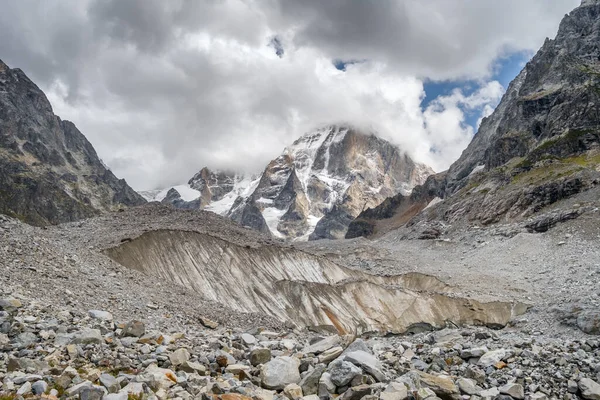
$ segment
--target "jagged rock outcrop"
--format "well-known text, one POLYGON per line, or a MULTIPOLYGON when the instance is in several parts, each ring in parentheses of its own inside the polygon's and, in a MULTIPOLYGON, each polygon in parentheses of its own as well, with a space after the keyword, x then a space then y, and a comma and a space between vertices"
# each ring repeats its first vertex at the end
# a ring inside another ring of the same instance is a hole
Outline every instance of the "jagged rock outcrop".
MULTIPOLYGON (((414 186, 424 182, 427 176, 434 173, 428 166, 416 163, 397 147, 369 132, 364 132, 352 127, 332 125, 306 134, 297 140, 278 157, 271 161, 261 175, 253 176, 230 172, 214 171, 204 168, 189 181, 187 186, 175 186, 177 190, 193 191, 200 200, 200 208, 226 216, 239 223, 280 238, 291 239, 302 239, 343 238, 350 222, 364 209, 378 205, 385 199, 398 193, 408 194, 414 186)), ((168 201, 178 207, 191 208, 190 204, 181 201, 168 201)), ((168 192, 163 191, 153 198, 162 201, 168 192)))
MULTIPOLYGON (((529 218, 549 205, 592 188, 600 182, 600 22, 600 3, 596 1, 584 1, 581 5, 565 17, 554 40, 547 39, 543 46, 510 85, 498 107, 490 117, 484 119, 473 140, 457 161, 448 169, 437 197, 445 199, 417 216, 416 221, 433 220, 455 223, 476 223, 485 224, 529 218)), ((352 226, 350 236, 367 235, 371 232, 382 232, 406 224, 406 207, 423 208, 429 203, 424 199, 397 198, 392 202, 399 206, 390 212, 388 203, 380 209, 363 213, 352 226)))
POLYGON ((11 69, 0 60, 0 213, 11 215, 31 224, 40 225, 76 220, 125 206, 133 206, 145 203, 144 199, 109 170, 98 157, 93 147, 72 122, 62 120, 53 113, 51 105, 42 91, 19 69, 11 69))

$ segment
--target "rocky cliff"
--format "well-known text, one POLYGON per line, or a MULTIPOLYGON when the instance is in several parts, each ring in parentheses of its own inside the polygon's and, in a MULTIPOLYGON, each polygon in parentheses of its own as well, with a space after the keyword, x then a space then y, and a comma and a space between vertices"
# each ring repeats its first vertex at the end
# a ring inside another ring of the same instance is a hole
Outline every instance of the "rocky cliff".
POLYGON ((306 134, 287 147, 281 155, 270 162, 260 175, 250 176, 230 172, 214 171, 204 168, 185 185, 174 189, 187 192, 191 191, 188 201, 182 203, 178 197, 165 198, 167 191, 163 191, 151 199, 169 203, 181 208, 202 208, 228 217, 239 223, 280 238, 299 239, 343 238, 350 222, 364 209, 377 206, 385 199, 398 193, 409 194, 413 187, 423 182, 433 171, 425 165, 416 163, 397 147, 369 132, 364 132, 349 126, 328 126, 306 134), (200 199, 194 204, 190 203, 191 198, 200 199))
POLYGON ((51 105, 42 91, 19 69, 11 69, 0 60, 0 213, 11 215, 31 224, 40 225, 70 221, 91 216, 103 211, 142 204, 145 200, 126 184, 125 180, 119 180, 101 161, 90 143, 72 122, 62 120, 54 114, 51 105))
POLYGON ((460 157, 443 176, 429 182, 428 186, 436 185, 435 189, 418 198, 397 197, 376 210, 369 210, 360 215, 351 226, 348 237, 367 236, 403 225, 411 215, 406 213, 407 207, 413 216, 437 197, 445 199, 421 214, 416 220, 433 220, 451 223, 465 223, 486 224, 530 218, 550 205, 594 187, 600 180, 600 46, 600 1, 584 1, 581 5, 565 17, 554 40, 547 39, 543 46, 510 85, 501 102, 493 114, 482 121, 480 128, 473 140, 460 157), (391 210, 388 203, 400 205, 391 210))

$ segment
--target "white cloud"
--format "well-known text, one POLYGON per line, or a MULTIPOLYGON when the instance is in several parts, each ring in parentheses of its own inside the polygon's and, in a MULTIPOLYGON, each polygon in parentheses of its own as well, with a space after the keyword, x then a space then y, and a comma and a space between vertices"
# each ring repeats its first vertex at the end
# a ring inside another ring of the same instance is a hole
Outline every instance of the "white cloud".
POLYGON ((186 181, 202 166, 259 169, 297 136, 323 123, 344 122, 376 127, 383 136, 401 145, 413 156, 441 171, 458 157, 473 135, 473 128, 465 124, 465 110, 489 114, 503 92, 499 83, 488 80, 496 59, 511 50, 536 50, 546 36, 553 35, 563 14, 577 4, 577 0, 522 1, 458 0, 357 2, 341 0, 300 2, 283 0, 257 1, 191 2, 152 0, 49 0, 47 7, 37 7, 35 1, 25 0, 7 4, 0 15, 0 37, 0 57, 12 67, 20 67, 48 94, 58 116, 74 121, 117 175, 126 178, 135 189, 147 189, 186 181), (459 91, 432 101, 423 111, 423 79, 460 79, 478 79, 482 87, 468 97, 459 91), (332 58, 369 60, 347 66, 345 73, 333 68, 332 58), (283 44, 284 56, 280 59, 268 44, 276 34, 283 44))

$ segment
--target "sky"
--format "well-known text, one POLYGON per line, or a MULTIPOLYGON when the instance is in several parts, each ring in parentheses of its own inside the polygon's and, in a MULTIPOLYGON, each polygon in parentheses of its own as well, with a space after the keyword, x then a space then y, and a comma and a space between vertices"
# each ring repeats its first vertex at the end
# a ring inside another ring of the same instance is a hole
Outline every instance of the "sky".
POLYGON ((578 0, 301 0, 23 0, 3 2, 0 18, 0 59, 13 68, 19 67, 47 94, 56 114, 77 124, 112 171, 139 191, 160 188, 185 182, 203 166, 258 172, 298 136, 326 124, 345 123, 373 131, 404 149, 411 157, 441 172, 457 159, 474 135, 481 119, 491 113, 510 82, 548 37, 553 38, 564 15, 580 4, 578 0))

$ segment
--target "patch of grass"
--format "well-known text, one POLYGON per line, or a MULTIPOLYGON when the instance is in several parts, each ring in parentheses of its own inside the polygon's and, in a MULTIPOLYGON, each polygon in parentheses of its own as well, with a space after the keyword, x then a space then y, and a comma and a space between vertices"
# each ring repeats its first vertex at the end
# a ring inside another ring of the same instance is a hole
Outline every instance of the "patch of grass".
POLYGON ((12 394, 4 394, 0 395, 0 400, 13 400, 17 399, 17 396, 18 395, 10 393, 12 394))
POLYGON ((137 394, 130 394, 132 393, 128 394, 128 400, 143 400, 143 395, 142 393, 135 395, 137 394))

